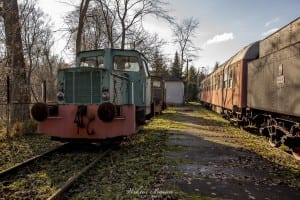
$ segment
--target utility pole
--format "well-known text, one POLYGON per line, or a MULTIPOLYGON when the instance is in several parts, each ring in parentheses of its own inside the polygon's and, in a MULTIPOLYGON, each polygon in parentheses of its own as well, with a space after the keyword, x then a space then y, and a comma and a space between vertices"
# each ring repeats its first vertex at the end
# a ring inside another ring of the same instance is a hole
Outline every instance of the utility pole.
POLYGON ((186 90, 186 100, 188 100, 189 94, 189 62, 193 61, 191 60, 193 59, 188 59, 187 57, 186 62, 187 63, 186 66, 187 76, 186 81, 187 85, 186 90))

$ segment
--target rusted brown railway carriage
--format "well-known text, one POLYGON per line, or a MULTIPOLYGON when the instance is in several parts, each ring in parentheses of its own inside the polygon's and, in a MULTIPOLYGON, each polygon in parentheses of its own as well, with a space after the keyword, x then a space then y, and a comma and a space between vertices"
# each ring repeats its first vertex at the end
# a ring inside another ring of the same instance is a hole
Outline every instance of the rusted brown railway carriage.
POLYGON ((215 71, 202 81, 200 100, 214 110, 223 114, 233 122, 241 126, 255 126, 265 135, 269 137, 270 144, 277 147, 283 144, 291 148, 294 156, 300 160, 300 18, 298 18, 282 28, 264 39, 247 46, 223 64, 215 71))
POLYGON ((202 82, 201 95, 200 100, 209 106, 217 112, 226 114, 231 116, 233 113, 241 113, 243 109, 245 109, 247 105, 247 93, 244 92, 247 87, 247 63, 252 60, 258 58, 258 42, 249 45, 244 48, 231 58, 223 64, 215 71, 211 74, 202 82))

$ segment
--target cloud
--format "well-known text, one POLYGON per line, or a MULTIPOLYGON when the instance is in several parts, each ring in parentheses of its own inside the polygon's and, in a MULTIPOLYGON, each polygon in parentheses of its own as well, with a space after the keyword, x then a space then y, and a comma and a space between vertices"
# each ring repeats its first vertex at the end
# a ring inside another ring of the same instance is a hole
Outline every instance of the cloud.
POLYGON ((274 24, 279 21, 280 18, 278 17, 275 18, 265 23, 265 27, 267 27, 273 24, 274 24))
POLYGON ((224 42, 229 40, 233 40, 234 38, 234 37, 233 33, 222 33, 224 34, 216 35, 212 38, 207 41, 206 40, 205 46, 207 45, 219 43, 224 42))
POLYGON ((274 28, 272 29, 271 29, 261 34, 263 36, 267 36, 277 31, 279 28, 274 28))

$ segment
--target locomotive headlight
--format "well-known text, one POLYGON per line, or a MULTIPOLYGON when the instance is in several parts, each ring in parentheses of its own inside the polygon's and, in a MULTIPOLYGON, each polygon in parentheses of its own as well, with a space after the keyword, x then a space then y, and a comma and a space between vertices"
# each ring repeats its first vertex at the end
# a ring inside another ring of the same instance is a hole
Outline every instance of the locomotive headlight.
POLYGON ((104 101, 108 101, 110 97, 109 90, 107 88, 103 88, 102 91, 102 95, 101 93, 102 98, 104 101))
POLYGON ((60 90, 57 94, 57 100, 60 102, 64 101, 64 93, 61 91, 60 90))

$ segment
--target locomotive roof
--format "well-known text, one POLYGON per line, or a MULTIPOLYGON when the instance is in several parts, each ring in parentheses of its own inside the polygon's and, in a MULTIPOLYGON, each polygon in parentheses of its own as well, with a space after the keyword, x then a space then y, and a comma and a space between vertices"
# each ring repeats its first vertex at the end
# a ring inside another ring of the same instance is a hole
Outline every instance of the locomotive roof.
POLYGON ((140 52, 136 50, 132 49, 124 49, 108 48, 104 48, 102 49, 97 49, 91 50, 81 51, 77 53, 77 56, 83 53, 96 52, 102 51, 105 52, 107 50, 123 52, 127 51, 128 52, 134 52, 140 54, 144 59, 148 61, 148 60, 143 53, 140 52))

